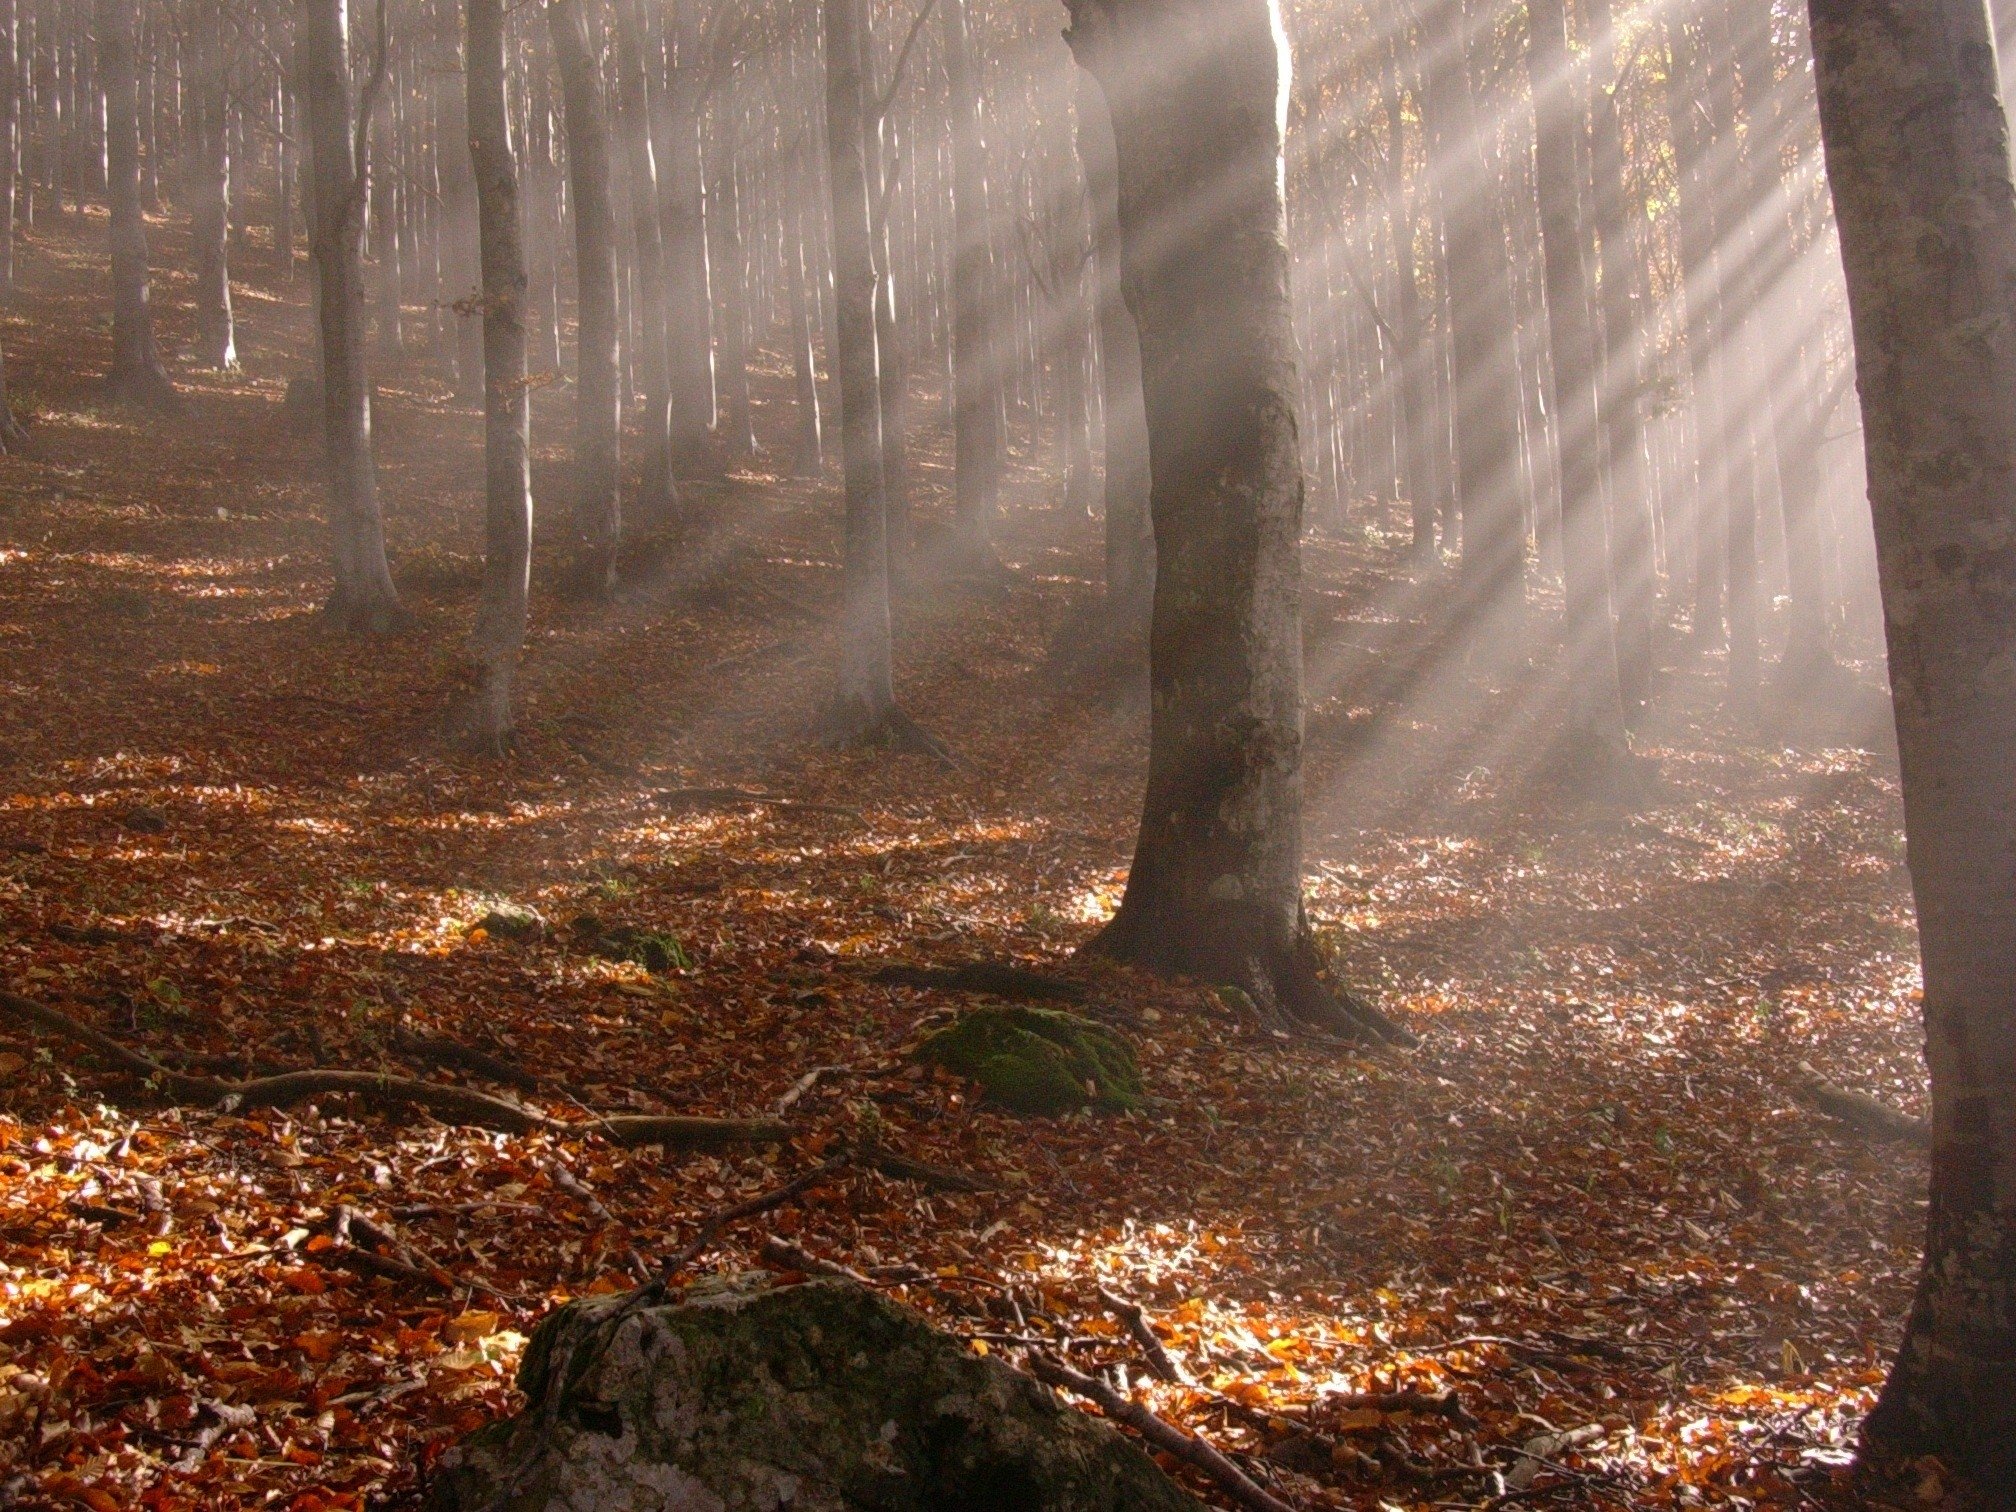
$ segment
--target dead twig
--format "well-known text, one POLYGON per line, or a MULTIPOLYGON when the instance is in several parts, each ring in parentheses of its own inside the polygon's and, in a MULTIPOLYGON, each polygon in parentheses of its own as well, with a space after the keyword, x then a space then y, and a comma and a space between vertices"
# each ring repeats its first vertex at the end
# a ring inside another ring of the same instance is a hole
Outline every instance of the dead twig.
POLYGON ((1097 1404, 1106 1415, 1138 1432, 1150 1445, 1176 1456, 1204 1473, 1237 1502, 1255 1512, 1295 1512, 1294 1508, 1253 1481, 1219 1450, 1124 1397, 1102 1381, 1075 1370, 1046 1353, 1031 1350, 1027 1367, 1040 1381, 1066 1389, 1097 1404))
POLYGON ((1119 1317, 1143 1352, 1151 1370, 1159 1379, 1171 1383, 1183 1383, 1184 1375, 1148 1322, 1144 1309, 1138 1304, 1102 1286, 1098 1294, 1107 1307, 1119 1317))

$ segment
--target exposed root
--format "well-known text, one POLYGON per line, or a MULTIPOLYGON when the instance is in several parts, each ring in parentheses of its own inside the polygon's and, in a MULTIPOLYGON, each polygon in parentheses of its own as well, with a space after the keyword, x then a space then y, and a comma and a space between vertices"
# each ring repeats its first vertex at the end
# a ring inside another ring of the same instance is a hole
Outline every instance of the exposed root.
POLYGON ((876 968, 871 978, 879 983, 924 989, 979 993, 1013 999, 1081 1003, 1088 995, 1083 986, 1004 963, 984 961, 949 967, 927 967, 898 962, 876 968))
POLYGON ((0 1018, 53 1033, 82 1045, 118 1069, 143 1078, 171 1101, 195 1106, 288 1107, 322 1096, 350 1095, 384 1111, 418 1108, 442 1120, 510 1133, 542 1131, 570 1137, 592 1130, 621 1145, 661 1144, 677 1150, 711 1150, 787 1142, 794 1133, 790 1125, 775 1120, 643 1115, 597 1115, 588 1124, 569 1124, 519 1104, 462 1087, 365 1071, 313 1068, 235 1082, 177 1072, 61 1012, 0 989, 0 1018))
POLYGON ((405 633, 414 627, 414 618, 394 596, 378 593, 363 596, 339 587, 324 605, 322 615, 325 624, 337 634, 359 636, 379 636, 405 633))
POLYGON ((898 706, 891 705, 878 714, 860 707, 852 700, 835 703, 824 723, 824 740, 833 746, 844 748, 880 748, 903 754, 927 757, 958 771, 961 765, 952 750, 898 706))

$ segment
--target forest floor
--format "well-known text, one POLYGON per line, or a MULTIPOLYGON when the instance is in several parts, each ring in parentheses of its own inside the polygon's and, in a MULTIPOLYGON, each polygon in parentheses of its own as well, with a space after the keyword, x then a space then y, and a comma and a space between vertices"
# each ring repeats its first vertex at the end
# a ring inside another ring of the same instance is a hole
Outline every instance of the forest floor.
MULTIPOLYGON (((788 444, 788 385, 759 374, 759 459, 687 490, 680 514, 613 609, 536 596, 522 746, 503 763, 454 756, 438 734, 472 613, 480 538, 480 418, 421 357, 387 366, 377 421, 395 569, 417 624, 382 642, 333 639, 316 616, 326 568, 317 454, 281 403, 304 358, 306 279, 239 285, 241 375, 173 370, 187 401, 170 419, 106 409, 93 392, 109 350, 100 221, 27 231, 5 349, 28 445, 0 462, 0 982, 173 1063, 241 1070, 319 1064, 457 1077, 402 1057, 414 1029, 483 1049, 538 1080, 523 1096, 569 1128, 505 1136, 332 1100, 288 1111, 178 1107, 59 1041, 0 1023, 0 1500, 27 1506, 350 1508, 410 1498, 453 1438, 507 1409, 523 1335, 559 1299, 628 1286, 722 1206, 767 1190, 864 1131, 909 1156, 986 1180, 968 1193, 857 1170, 724 1237, 697 1269, 747 1267, 766 1233, 886 1279, 896 1296, 1012 1358, 1018 1334, 1130 1373, 1143 1401, 1230 1450, 1304 1507, 1787 1507, 1829 1503, 1903 1317, 1923 1223, 1924 1158, 1832 1123, 1802 1097, 1802 1068, 1922 1111, 1914 933, 1880 685, 1863 666, 1838 717, 1746 730, 1721 711, 1719 659, 1677 659, 1638 738, 1663 775, 1633 812, 1583 802, 1534 761, 1547 677, 1422 662, 1422 614, 1437 592, 1376 529, 1310 540, 1309 904, 1343 974, 1424 1038, 1416 1052, 1370 1052, 1275 1039, 1208 993, 1073 961, 1122 885, 1143 777, 1144 716, 1055 681, 1047 643, 1098 587, 1097 523, 1065 514, 1047 456, 1017 455, 996 586, 945 585, 899 610, 900 696, 960 762, 821 748, 812 737, 838 571, 837 487, 768 472, 788 444), (885 962, 1007 960, 1071 977, 1138 1042, 1151 1103, 1135 1114, 1017 1121, 905 1054, 962 996, 875 980, 885 962), (796 1089, 789 1146, 686 1158, 603 1141, 589 1110, 765 1115, 796 1089), (375 1276, 330 1230, 341 1207, 395 1232, 420 1277, 375 1276), (1142 1303, 1189 1383, 1149 1381, 1101 1287, 1142 1303), (676 940, 658 972, 582 948, 581 914, 676 940), (1350 1392, 1453 1389, 1461 1415, 1350 1405, 1350 1392), (506 901, 537 910, 550 927, 520 939, 478 925, 506 901)), ((539 394, 536 485, 549 513, 561 498, 569 395, 539 394)), ((917 462, 920 516, 942 519, 948 473, 933 404, 917 462)), ((155 285, 170 353, 193 334, 185 281, 155 285)), ((155 262, 177 268, 184 249, 164 222, 155 262)))

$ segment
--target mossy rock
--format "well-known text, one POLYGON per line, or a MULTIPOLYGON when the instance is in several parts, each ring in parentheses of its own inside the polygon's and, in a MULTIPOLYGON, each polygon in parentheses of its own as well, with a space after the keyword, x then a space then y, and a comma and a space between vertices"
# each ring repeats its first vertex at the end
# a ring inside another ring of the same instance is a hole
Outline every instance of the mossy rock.
POLYGON ((1103 1423, 1061 1405, 1047 1390, 868 1288, 836 1280, 787 1287, 760 1273, 692 1286, 683 1296, 639 1305, 622 1295, 581 1299, 550 1315, 534 1333, 518 1377, 527 1405, 518 1417, 483 1428, 444 1457, 430 1487, 430 1512, 942 1512, 1203 1512, 1140 1449, 1103 1423))
POLYGON ((1090 1106, 1120 1112, 1139 1106, 1143 1090, 1137 1061, 1131 1047, 1111 1029, 1063 1011, 1017 1006, 989 1006, 970 1011, 955 1024, 926 1038, 915 1053, 919 1059, 979 1082, 988 1100, 1021 1115, 1058 1115, 1090 1106))
POLYGON ((537 939, 544 936, 548 925, 544 917, 537 909, 508 900, 495 903, 477 922, 477 926, 483 929, 492 937, 518 940, 537 939))
POLYGON ((692 965, 691 958, 679 940, 670 934, 640 929, 630 925, 607 926, 597 915, 584 914, 574 919, 571 929, 577 941, 587 950, 606 959, 635 963, 654 973, 686 969, 692 965))

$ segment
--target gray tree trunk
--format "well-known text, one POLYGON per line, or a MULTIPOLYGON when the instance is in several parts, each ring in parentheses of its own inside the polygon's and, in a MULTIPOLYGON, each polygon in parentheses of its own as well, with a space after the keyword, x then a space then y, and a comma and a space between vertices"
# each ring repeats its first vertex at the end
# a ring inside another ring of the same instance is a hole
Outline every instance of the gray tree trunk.
POLYGON ((299 29, 301 84, 308 114, 315 207, 312 236, 318 279, 325 438, 329 470, 335 585, 325 612, 333 624, 346 631, 381 632, 399 628, 405 620, 387 564, 372 445, 363 246, 366 175, 362 174, 350 79, 347 0, 303 0, 299 29))
POLYGON ((2016 346, 1998 334, 2016 321, 2016 188, 1985 0, 1809 0, 1825 155, 1843 250, 1865 425, 1865 446, 1897 725, 1909 859, 1920 928, 1933 1132, 1926 1253, 1918 1291, 1894 1370, 1866 1427, 1867 1446, 1886 1456, 1934 1454, 1980 1480, 1986 1505, 2016 1505, 2016 968, 2016 418, 2016 346))
POLYGON ((506 97, 505 0, 467 0, 467 112, 470 155, 477 200, 485 376, 485 553, 482 591, 471 647, 483 679, 463 733, 483 750, 500 754, 510 743, 513 726, 512 690, 526 632, 533 516, 530 480, 530 392, 527 382, 526 300, 528 285, 522 241, 518 172, 511 142, 506 97))
POLYGON ((112 367, 106 378, 107 393, 116 400, 149 404, 173 404, 177 398, 160 358, 153 334, 147 240, 140 198, 134 44, 137 27, 134 0, 96 0, 95 30, 107 92, 111 265, 114 318, 112 367))
POLYGON ((547 0, 547 21, 561 80, 569 183, 575 223, 577 286, 577 423, 574 465, 576 491, 572 507, 576 557, 568 572, 578 590, 604 596, 614 588, 621 523, 620 496, 621 367, 617 315, 617 254, 611 190, 609 130, 601 83, 582 0, 547 0))
POLYGON ((1527 0, 1530 75, 1537 125, 1535 176, 1543 251, 1545 306, 1551 351, 1552 405, 1559 436, 1562 510, 1561 533, 1569 694, 1562 753, 1571 768, 1602 783, 1629 782, 1630 763, 1619 685, 1609 578, 1610 544, 1601 464, 1603 441, 1596 383, 1598 343, 1591 322, 1593 295, 1586 258, 1577 140, 1583 128, 1580 92, 1570 69, 1565 14, 1561 0, 1527 0))
POLYGON ((643 450, 638 507, 642 510, 664 516, 677 501, 672 469, 671 397, 667 316, 667 277, 659 209, 659 177, 651 133, 652 104, 645 58, 645 24, 641 0, 618 0, 614 8, 617 64, 616 135, 624 151, 629 202, 637 301, 633 361, 644 396, 640 428, 643 450))
POLYGON ((1158 562, 1151 637, 1152 713, 1148 794, 1123 905, 1094 948, 1120 959, 1241 989, 1269 1021, 1370 1033, 1373 1016, 1326 988, 1301 898, 1302 657, 1299 554, 1304 489, 1296 409, 1297 377, 1281 174, 1287 61, 1271 0, 1071 0, 1069 39, 1081 64, 1100 81, 1114 125, 1125 294, 1140 336, 1158 562))
POLYGON ((196 358, 208 367, 229 371, 237 366, 229 268, 229 194, 231 181, 225 55, 224 16, 220 5, 206 3, 195 10, 189 38, 191 75, 186 111, 189 122, 182 177, 189 203, 194 254, 198 340, 196 358))
POLYGON ((992 324, 990 231, 978 92, 974 85, 968 44, 965 0, 940 0, 942 36, 952 121, 954 267, 952 361, 955 414, 955 500, 960 553, 970 564, 992 561, 991 531, 999 508, 1001 377, 992 324))

